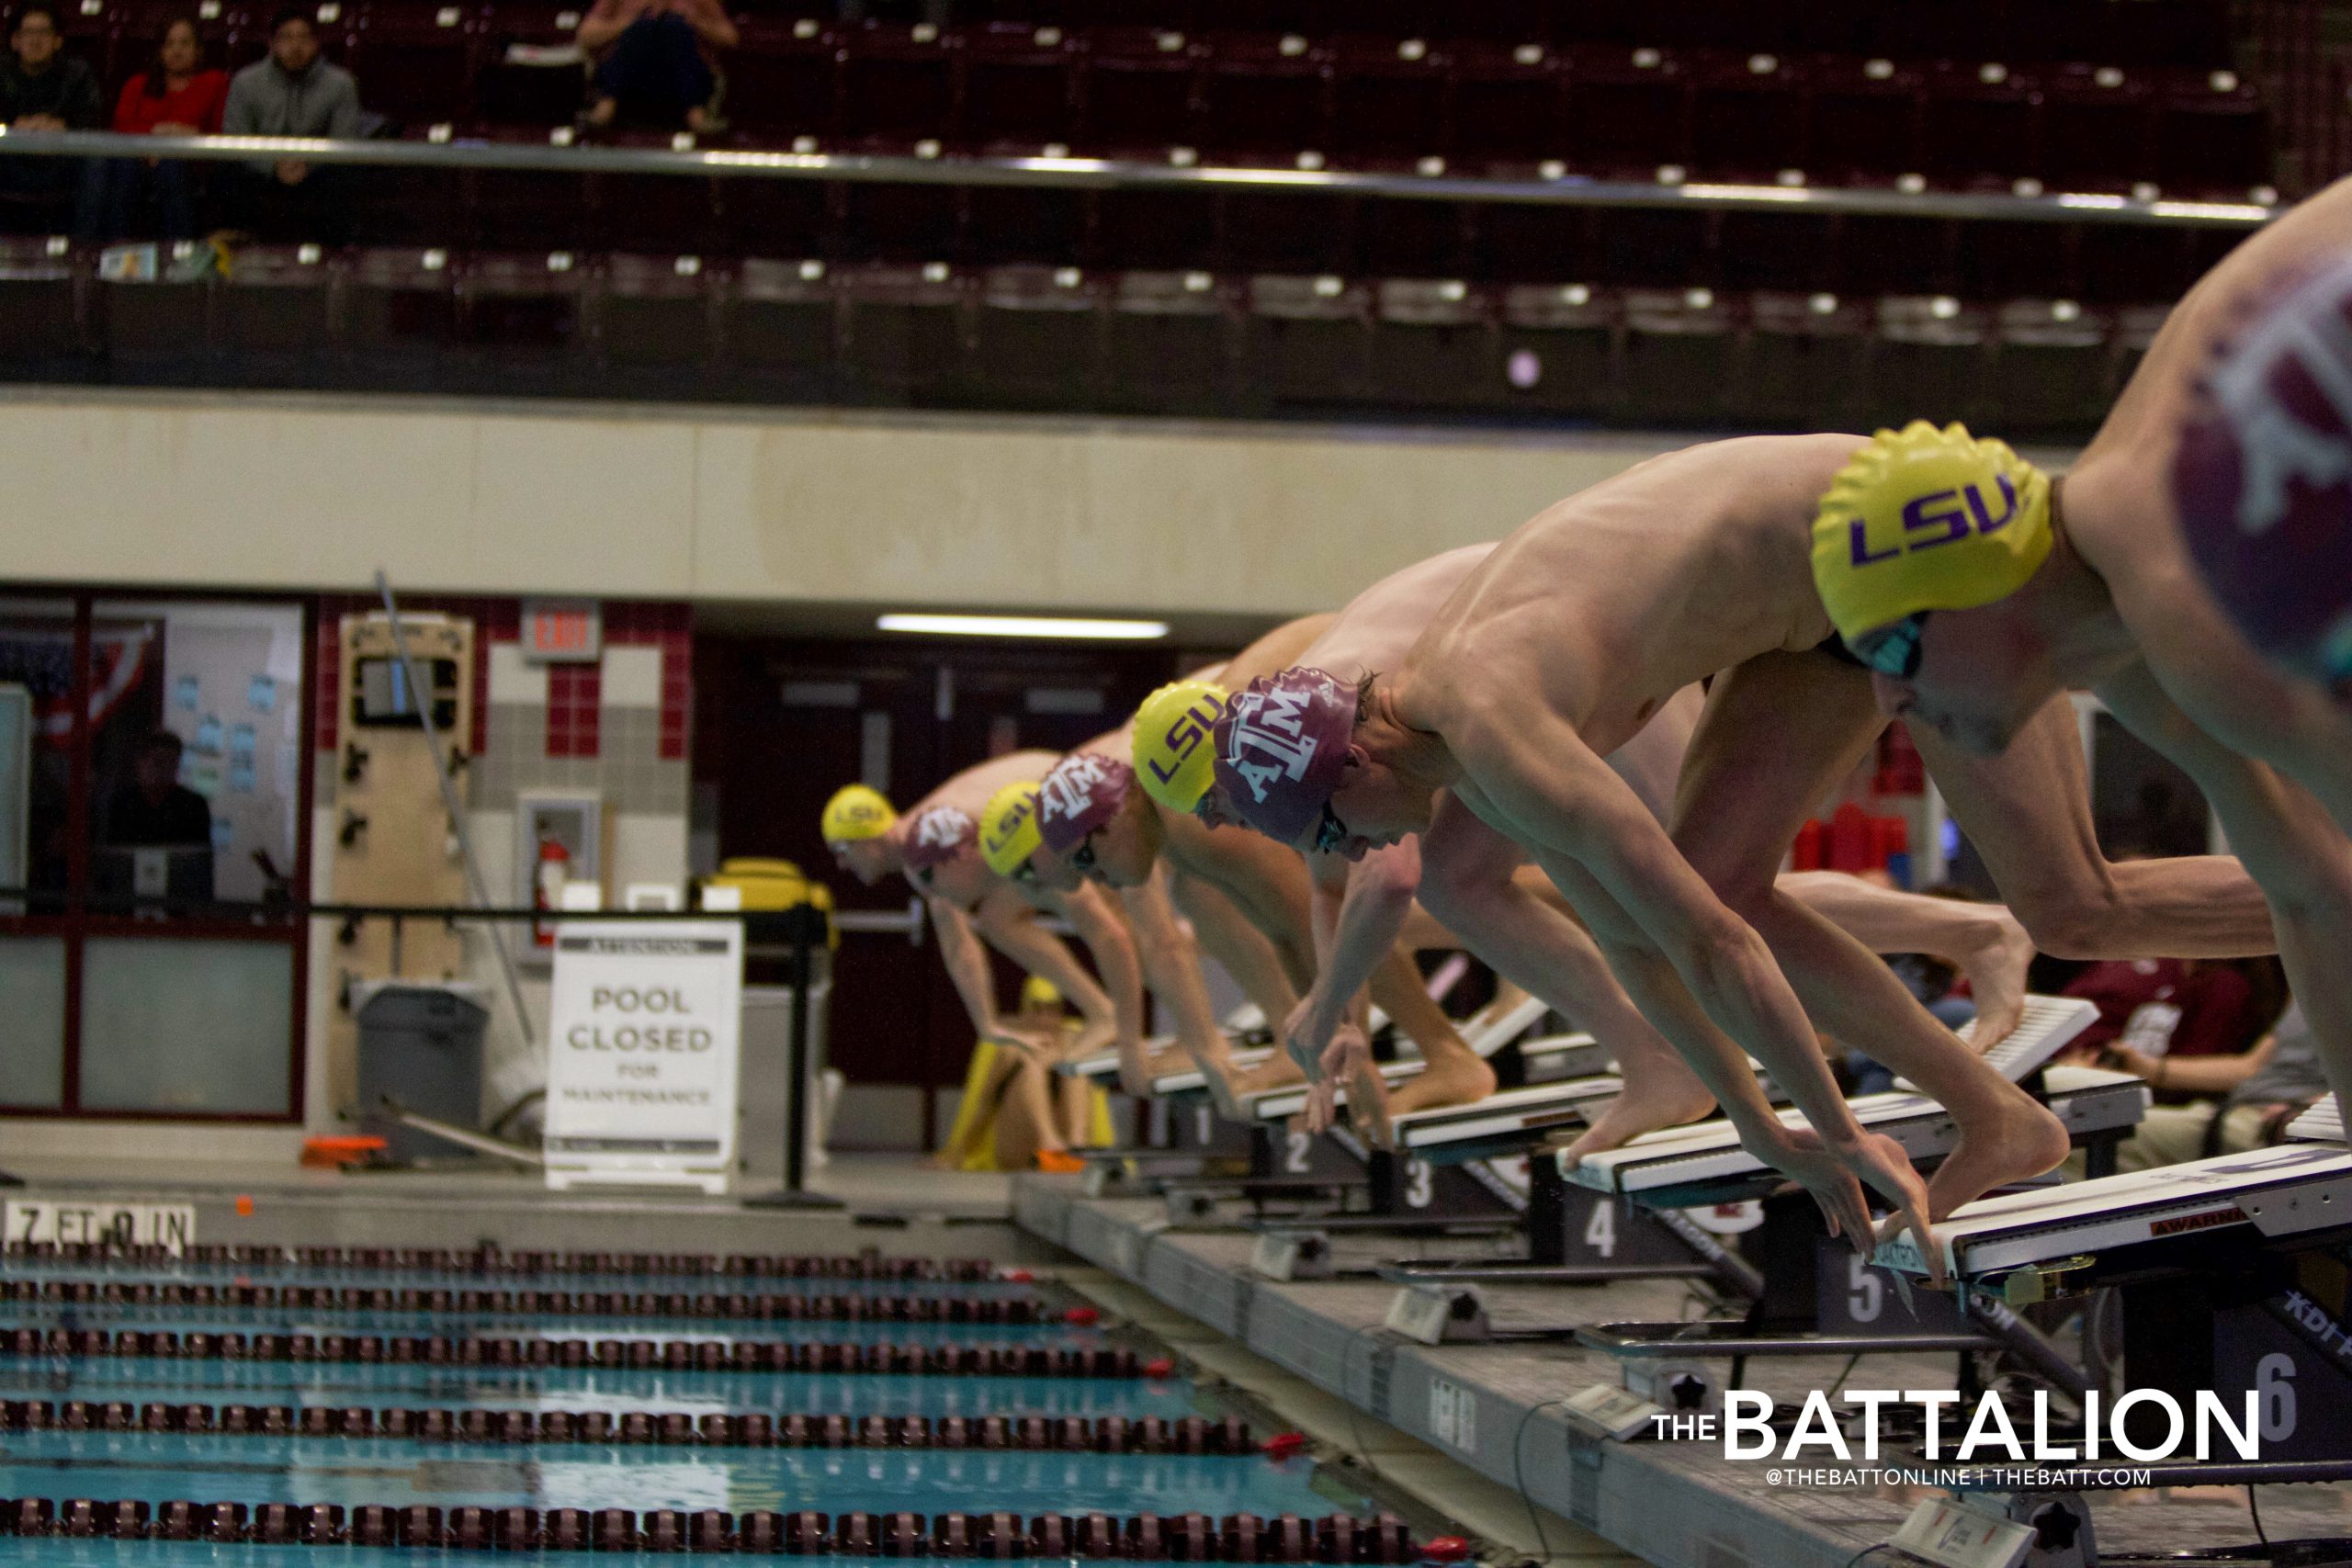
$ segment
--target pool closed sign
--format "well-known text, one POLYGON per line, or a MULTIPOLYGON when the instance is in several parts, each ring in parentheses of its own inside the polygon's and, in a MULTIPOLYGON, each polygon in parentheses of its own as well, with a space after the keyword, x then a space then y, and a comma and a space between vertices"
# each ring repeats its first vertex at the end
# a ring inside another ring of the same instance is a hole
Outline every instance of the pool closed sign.
POLYGON ((742 954, 740 922, 718 921, 573 922, 557 927, 551 998, 545 1143, 548 1185, 558 1190, 588 1183, 691 1185, 723 1193, 733 1164, 742 954))

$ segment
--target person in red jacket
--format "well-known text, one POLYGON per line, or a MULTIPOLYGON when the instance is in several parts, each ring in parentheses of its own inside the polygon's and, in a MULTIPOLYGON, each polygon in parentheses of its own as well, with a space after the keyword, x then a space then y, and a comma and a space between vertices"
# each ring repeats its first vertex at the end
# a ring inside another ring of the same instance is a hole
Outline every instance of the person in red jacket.
MULTIPOLYGON (((169 20, 159 36, 153 61, 125 83, 115 109, 111 129, 121 133, 184 136, 220 133, 228 85, 227 73, 204 66, 202 43, 194 19, 183 17, 169 20)), ((114 235, 181 239, 195 234, 195 207, 190 172, 186 164, 169 160, 119 160, 114 164, 110 183, 110 227, 114 235)))

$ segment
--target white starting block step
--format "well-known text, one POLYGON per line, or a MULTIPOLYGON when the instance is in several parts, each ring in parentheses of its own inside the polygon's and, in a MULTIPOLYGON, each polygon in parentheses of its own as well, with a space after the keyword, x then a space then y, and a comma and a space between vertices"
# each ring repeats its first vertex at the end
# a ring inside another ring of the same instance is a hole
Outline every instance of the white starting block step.
MULTIPOLYGON (((1621 1148, 1589 1155, 1574 1167, 1560 1163, 1563 1179, 1580 1186, 1614 1194, 1637 1195, 1702 1185, 1754 1179, 1772 1174, 1768 1163, 1741 1145, 1732 1125, 1720 1118, 1642 1137, 1621 1148)), ((2151 1097, 2144 1081, 2132 1075, 2060 1065, 2046 1073, 2050 1108, 2075 1136, 2083 1136, 2135 1126, 2143 1120, 2151 1097)), ((1914 1161, 1943 1156, 1958 1145, 1958 1126, 1940 1104, 1920 1094, 1894 1091, 1860 1097, 1848 1102, 1858 1122, 1869 1130, 1893 1137, 1914 1161)), ((1808 1125, 1800 1111, 1781 1111, 1781 1122, 1793 1129, 1808 1125)))
POLYGON ((1484 1010, 1460 1026, 1464 1040, 1481 1058, 1491 1058, 1508 1045, 1518 1041, 1540 1025, 1550 1010, 1540 998, 1526 997, 1515 1005, 1488 1018, 1484 1010))
MULTIPOLYGON (((2041 1068, 2098 1017, 2097 1006, 2084 999, 2035 995, 2028 997, 2018 1028, 1983 1058, 2014 1083, 2041 1068)), ((1618 1150, 1591 1156, 1577 1170, 1563 1170, 1569 1179, 1596 1190, 1627 1191, 1643 1190, 1619 1186, 1614 1171, 1687 1156, 1713 1160, 1739 1146, 1728 1122, 1719 1117, 1642 1135, 1618 1150)), ((1892 1095, 1869 1096, 1851 1101, 1859 1115, 1864 1105, 1878 1102, 1892 1104, 1924 1099, 1906 1084, 1892 1095)), ((1783 1111, 1781 1119, 1792 1127, 1806 1125, 1799 1112, 1783 1111)), ((1957 1032, 1963 1041, 1973 1037, 1973 1021, 1957 1032)), ((1715 1179, 1713 1175, 1690 1177, 1687 1179, 1715 1179)), ((1661 1187, 1677 1183, 1660 1181, 1647 1184, 1661 1187)), ((1724 1179, 1741 1173, 1726 1170, 1724 1179)))
POLYGON ((1545 1140, 1551 1134, 1585 1123, 1593 1107, 1614 1099, 1623 1089, 1623 1080, 1612 1075, 1563 1080, 1502 1090, 1471 1105, 1404 1111, 1392 1118, 1391 1125, 1398 1150, 1437 1164, 1455 1163, 1502 1147, 1524 1149, 1545 1140))
MULTIPOLYGON (((1962 1208, 1935 1229, 1945 1266, 1957 1278, 1982 1277, 2172 1237, 2245 1227, 2276 1237, 2352 1224, 2352 1150, 2306 1143, 2289 1144, 2154 1169, 1985 1199, 1962 1208)), ((1874 1261, 1909 1274, 1928 1273, 1917 1239, 1907 1233, 1878 1248, 1874 1261)))
MULTIPOLYGON (((2019 1025, 2005 1039, 1984 1055, 1984 1059, 2012 1082, 2019 1081, 2045 1064, 2099 1019, 2095 1003, 2078 998, 2031 995, 2027 998, 2019 1025)), ((1956 1032, 1961 1039, 1973 1043, 1976 1021, 1973 1020, 1956 1032)), ((1897 1079, 1897 1087, 1910 1091, 1917 1086, 1897 1079)))
POLYGON ((2344 1120, 2335 1095, 2329 1094, 2317 1100, 2286 1127, 2286 1136, 2291 1140, 2320 1143, 2345 1144, 2346 1140, 2344 1120))
MULTIPOLYGON (((1529 998, 1476 1029, 1466 1030, 1463 1037, 1481 1057, 1490 1057, 1539 1024, 1548 1010, 1540 1000, 1529 998)), ((1107 1084, 1116 1081, 1119 1066, 1115 1051, 1104 1051, 1058 1065, 1059 1073, 1107 1084)), ((1198 1092, 1206 1089, 1204 1074, 1190 1069, 1155 1077, 1151 1090, 1155 1096, 1198 1092)), ((1247 1070, 1273 1058, 1276 1047, 1238 1047, 1231 1053, 1234 1066, 1247 1070)), ((1153 1036, 1144 1043, 1148 1053, 1155 1055, 1176 1044, 1172 1036, 1153 1036)), ((1391 1065, 1406 1076, 1420 1071, 1422 1064, 1416 1056, 1391 1065)), ((1374 1009, 1371 1020, 1374 1033, 1386 1023, 1385 1017, 1374 1009)), ((1589 1036, 1560 1036, 1590 1044, 1589 1036)), ((1298 1091, 1298 1103, 1289 1114, 1304 1107, 1304 1092, 1298 1091)), ((1228 1040, 1237 1032, 1227 1020, 1228 1040)))
MULTIPOLYGON (((1057 1072, 1109 1086, 1116 1084, 1119 1069, 1116 1050, 1097 1053, 1057 1065, 1057 1072)), ((1155 1096, 1200 1091, 1206 1088, 1204 1075, 1195 1067, 1188 1066, 1178 1071, 1158 1075, 1153 1079, 1152 1091, 1155 1096)), ((1273 1047, 1245 1046, 1233 1048, 1230 1057, 1235 1067, 1245 1070, 1262 1065, 1276 1055, 1273 1047)), ((1154 1036, 1143 1042, 1148 1055, 1155 1055, 1176 1045, 1173 1037, 1154 1036)))
MULTIPOLYGON (((1310 1092, 1306 1085, 1292 1085, 1244 1096, 1243 1108, 1258 1120, 1285 1121, 1304 1111, 1310 1092)), ((1546 1061, 1589 1051, 1597 1043, 1589 1033, 1570 1033, 1525 1042, 1519 1047, 1522 1062, 1532 1071, 1541 1068, 1546 1061)), ((1410 1080, 1425 1070, 1425 1063, 1417 1057, 1379 1064, 1381 1077, 1392 1089, 1410 1080)), ((1343 1086, 1335 1090, 1337 1103, 1345 1104, 1346 1091, 1343 1086)))

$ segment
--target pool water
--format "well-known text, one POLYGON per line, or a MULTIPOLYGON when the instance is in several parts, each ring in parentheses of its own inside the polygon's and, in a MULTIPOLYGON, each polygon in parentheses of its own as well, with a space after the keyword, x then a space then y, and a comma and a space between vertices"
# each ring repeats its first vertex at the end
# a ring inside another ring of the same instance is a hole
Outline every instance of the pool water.
MULTIPOLYGON (((1375 1505, 1303 1457, 1055 1450, 429 1441, 404 1438, 54 1429, 0 1430, 0 1497, 222 1503, 591 1510, 867 1513, 1159 1516, 1373 1517, 1375 1505)), ((1183 1379, 702 1372, 663 1368, 365 1364, 41 1354, 0 1354, 0 1401, 256 1405, 711 1415, 948 1416, 1221 1417, 1232 1413, 1183 1379)), ((512 1311, 428 1312, 0 1301, 0 1346, 15 1327, 238 1333, 498 1335, 506 1337, 760 1340, 1091 1348, 1114 1342, 1092 1324, 1065 1322, 1057 1306, 1027 1283, 786 1279, 725 1280, 700 1274, 512 1277, 310 1266, 123 1266, 7 1258, 0 1278, 99 1280, 644 1292, 1018 1297, 1040 1301, 1042 1322, 1020 1325, 723 1319, 694 1314, 537 1315, 512 1311)), ((0 1536, 0 1562, 164 1568, 307 1561, 320 1551, 291 1545, 0 1536)), ((417 1551, 335 1546, 327 1558, 361 1568, 415 1562, 417 1551)), ((515 1562, 517 1554, 435 1551, 435 1559, 515 1562)))

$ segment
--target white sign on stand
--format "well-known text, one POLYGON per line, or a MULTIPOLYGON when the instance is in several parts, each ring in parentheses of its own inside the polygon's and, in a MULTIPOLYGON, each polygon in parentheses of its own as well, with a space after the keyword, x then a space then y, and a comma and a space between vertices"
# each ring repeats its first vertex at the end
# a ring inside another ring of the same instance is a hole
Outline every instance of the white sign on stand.
POLYGON ((557 925, 550 1011, 545 1145, 547 1181, 556 1190, 586 1184, 697 1186, 713 1194, 726 1192, 733 1165, 743 953, 741 921, 574 921, 557 925))

